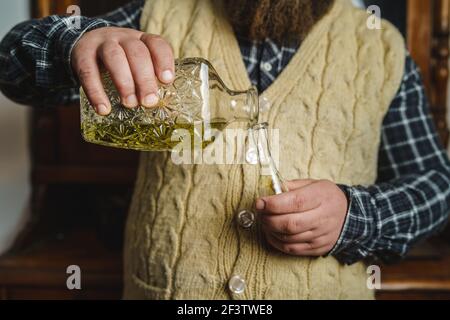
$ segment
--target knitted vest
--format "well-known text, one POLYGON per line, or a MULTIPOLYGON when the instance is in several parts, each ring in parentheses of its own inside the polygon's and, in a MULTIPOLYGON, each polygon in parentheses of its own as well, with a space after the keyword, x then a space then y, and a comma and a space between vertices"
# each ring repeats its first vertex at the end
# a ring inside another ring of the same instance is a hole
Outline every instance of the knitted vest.
MULTIPOLYGON (((126 228, 125 255, 125 298, 156 299, 373 299, 373 292, 367 289, 367 272, 363 262, 346 267, 332 257, 295 257, 278 252, 266 244, 259 228, 243 229, 236 224, 235 216, 241 209, 252 208, 257 193, 258 167, 253 165, 175 165, 169 153, 143 153, 126 228), (237 296, 227 290, 228 280, 234 275, 240 275, 246 282, 245 292, 237 296)), ((280 130, 280 172, 287 179, 326 179, 346 185, 369 185, 375 182, 377 174, 377 161, 382 121, 402 79, 405 51, 402 37, 393 26, 383 21, 381 30, 370 30, 366 25, 367 13, 351 7, 348 0, 337 0, 328 14, 316 24, 284 71, 262 95, 271 101, 271 108, 259 118, 280 130)), ((172 45, 176 57, 203 57, 211 61, 226 84, 232 89, 245 90, 251 85, 233 30, 213 0, 151 0, 146 3, 140 24, 144 32, 161 35, 172 45)))

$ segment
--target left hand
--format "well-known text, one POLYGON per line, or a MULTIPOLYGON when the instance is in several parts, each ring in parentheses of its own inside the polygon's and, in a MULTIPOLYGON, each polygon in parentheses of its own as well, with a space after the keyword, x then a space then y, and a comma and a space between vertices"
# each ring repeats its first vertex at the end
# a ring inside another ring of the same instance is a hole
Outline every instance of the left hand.
POLYGON ((338 240, 345 221, 348 209, 348 199, 344 192, 335 184, 329 181, 321 180, 296 180, 288 183, 289 192, 278 195, 266 197, 257 200, 256 208, 260 213, 264 233, 270 245, 284 253, 297 256, 324 256, 332 250, 338 240))

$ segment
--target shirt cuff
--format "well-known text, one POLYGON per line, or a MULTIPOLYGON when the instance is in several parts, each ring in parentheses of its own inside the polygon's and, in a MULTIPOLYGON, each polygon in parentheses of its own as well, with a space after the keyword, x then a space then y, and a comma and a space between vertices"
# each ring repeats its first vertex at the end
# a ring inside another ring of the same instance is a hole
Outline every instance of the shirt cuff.
POLYGON ((74 72, 71 63, 71 58, 72 52, 75 46, 83 35, 87 32, 97 29, 105 27, 115 26, 114 24, 106 20, 98 18, 94 18, 80 17, 80 27, 74 26, 73 21, 74 17, 65 17, 63 19, 66 26, 64 30, 61 34, 59 38, 57 51, 60 57, 64 58, 64 65, 72 83, 74 87, 79 85, 78 76, 74 72))
POLYGON ((349 201, 349 206, 345 222, 339 238, 334 247, 329 254, 335 257, 340 262, 346 264, 352 264, 362 260, 368 256, 368 251, 364 249, 366 242, 372 237, 374 221, 370 214, 370 208, 374 206, 374 202, 369 193, 362 188, 358 187, 351 187, 340 185, 339 186, 346 194, 349 201))

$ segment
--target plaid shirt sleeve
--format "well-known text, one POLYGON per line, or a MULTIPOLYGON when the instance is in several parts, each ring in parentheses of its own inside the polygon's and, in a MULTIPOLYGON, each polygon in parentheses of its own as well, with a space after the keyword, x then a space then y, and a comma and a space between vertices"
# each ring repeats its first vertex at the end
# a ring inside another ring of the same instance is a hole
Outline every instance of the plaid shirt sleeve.
POLYGON ((441 229, 447 222, 450 209, 450 164, 445 150, 441 145, 431 118, 428 104, 419 70, 408 53, 404 78, 399 91, 392 103, 383 123, 381 144, 379 156, 378 182, 373 186, 342 186, 350 201, 348 214, 340 238, 331 253, 342 263, 351 264, 366 258, 390 262, 404 256, 412 245, 441 229))
POLYGON ((6 36, 0 44, 0 90, 11 99, 24 104, 44 106, 72 103, 79 99, 78 89, 79 85, 76 76, 72 73, 71 62, 71 53, 74 46, 84 33, 98 28, 110 26, 138 28, 144 0, 131 1, 125 6, 101 17, 96 18, 80 17, 80 28, 74 26, 73 17, 53 15, 40 20, 33 20, 24 22, 14 27, 6 36))

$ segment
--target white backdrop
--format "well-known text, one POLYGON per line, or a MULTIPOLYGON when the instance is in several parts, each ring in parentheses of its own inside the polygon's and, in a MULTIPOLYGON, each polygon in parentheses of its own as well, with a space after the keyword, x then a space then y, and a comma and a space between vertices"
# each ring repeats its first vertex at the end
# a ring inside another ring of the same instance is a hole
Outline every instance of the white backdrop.
MULTIPOLYGON (((29 110, 25 107, 16 105, 8 100, 0 92, 0 254, 6 250, 11 244, 18 230, 22 227, 27 215, 27 206, 30 192, 29 179, 29 158, 27 140, 27 119, 29 110)), ((0 38, 3 38, 6 32, 12 27, 19 22, 29 18, 29 0, 0 0, 0 38)))

